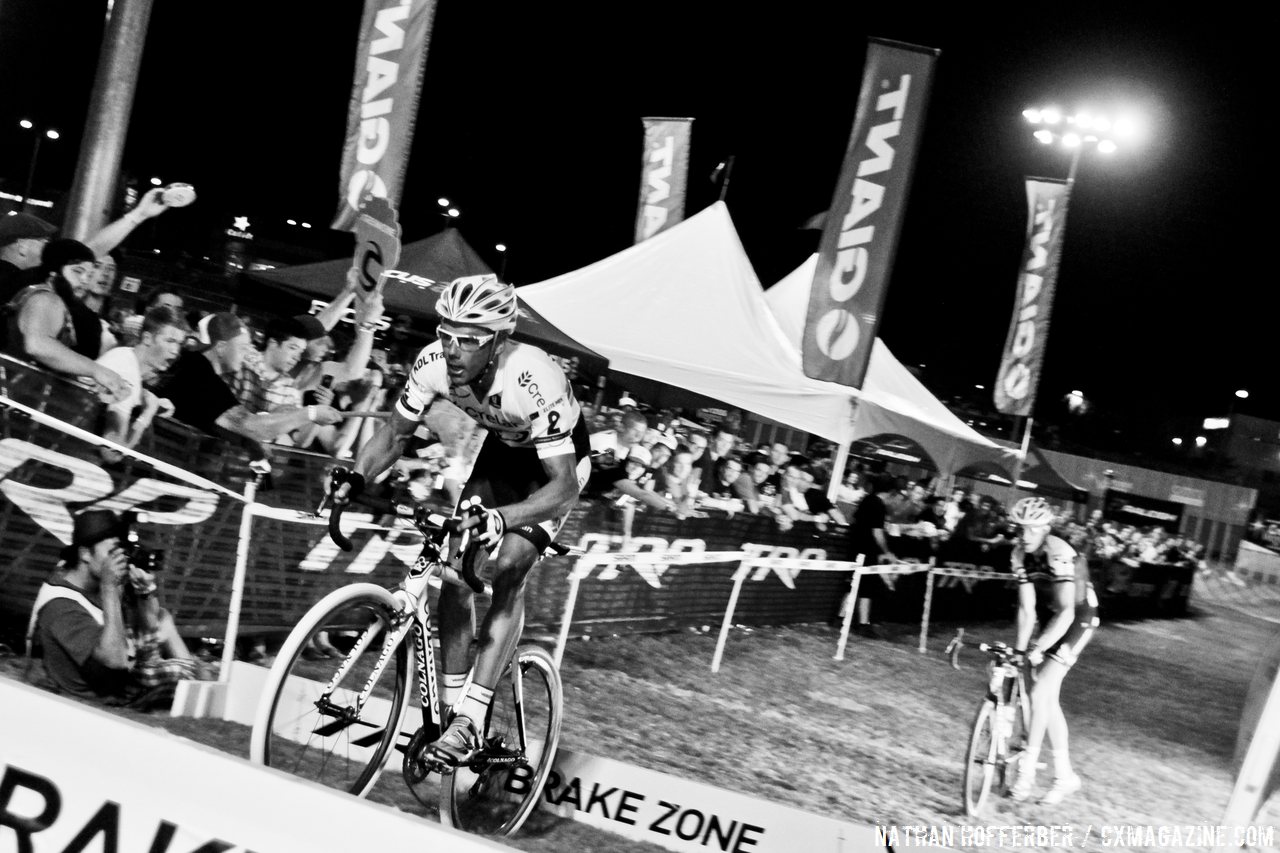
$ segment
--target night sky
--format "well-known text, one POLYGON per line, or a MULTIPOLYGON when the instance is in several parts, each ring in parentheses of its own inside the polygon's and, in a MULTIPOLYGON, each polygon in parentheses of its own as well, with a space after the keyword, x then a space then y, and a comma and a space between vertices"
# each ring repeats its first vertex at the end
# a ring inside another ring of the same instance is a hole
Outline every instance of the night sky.
MULTIPOLYGON (((439 0, 401 216, 407 241, 443 227, 435 198, 446 194, 460 209, 463 235, 496 266, 495 242, 510 245, 508 272, 517 283, 540 281, 625 249, 633 237, 644 115, 693 116, 694 124, 688 198, 690 214, 716 199, 709 173, 728 154, 737 156, 727 203, 761 281, 771 284, 805 260, 819 234, 798 227, 829 204, 853 118, 868 35, 941 48, 922 146, 881 329, 887 345, 941 396, 993 382, 1012 306, 1026 217, 1024 176, 1066 177, 1068 155, 1035 143, 1020 111, 1045 102, 1117 115, 1119 103, 1143 118, 1146 140, 1108 157, 1085 156, 1071 204, 1040 405, 1054 405, 1070 389, 1079 389, 1100 409, 1152 417, 1224 414, 1235 388, 1250 389, 1246 412, 1280 418, 1280 398, 1271 381, 1277 300, 1266 251, 1274 177, 1261 155, 1271 111, 1263 97, 1270 20, 1219 4, 1212 14, 1153 7, 1150 12, 1071 4, 965 5, 963 14, 910 3, 787 3, 767 8, 733 4, 486 3, 439 0)), ((225 0, 217 3, 156 2, 124 164, 125 171, 195 184, 198 204, 160 218, 156 238, 197 250, 234 215, 248 215, 261 230, 284 235, 286 217, 325 225, 332 217, 361 4, 225 0)), ((42 149, 37 186, 68 187, 97 59, 102 6, 82 0, 0 0, 0 176, 21 185, 31 149, 18 118, 60 128, 65 138, 42 149)))

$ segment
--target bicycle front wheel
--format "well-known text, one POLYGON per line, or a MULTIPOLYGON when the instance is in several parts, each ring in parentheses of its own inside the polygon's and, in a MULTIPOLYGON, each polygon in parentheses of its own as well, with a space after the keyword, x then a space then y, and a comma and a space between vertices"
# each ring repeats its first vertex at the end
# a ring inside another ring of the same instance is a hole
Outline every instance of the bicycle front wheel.
POLYGON ((442 822, 464 831, 486 835, 511 835, 519 829, 536 807, 555 758, 560 734, 563 698, 560 676, 551 656, 538 646, 518 649, 513 665, 507 668, 496 687, 484 731, 485 748, 473 763, 447 772, 442 782, 440 811, 442 822))
POLYGON ((389 591, 372 584, 354 584, 332 592, 309 610, 283 644, 266 679, 251 738, 251 760, 362 797, 373 787, 401 730, 412 678, 407 634, 391 650, 386 647, 398 621, 399 604, 389 591))
POLYGON ((968 817, 976 817, 985 805, 995 779, 998 759, 998 742, 995 731, 996 719, 996 704, 989 699, 982 702, 975 717, 965 758, 962 791, 965 812, 968 817))

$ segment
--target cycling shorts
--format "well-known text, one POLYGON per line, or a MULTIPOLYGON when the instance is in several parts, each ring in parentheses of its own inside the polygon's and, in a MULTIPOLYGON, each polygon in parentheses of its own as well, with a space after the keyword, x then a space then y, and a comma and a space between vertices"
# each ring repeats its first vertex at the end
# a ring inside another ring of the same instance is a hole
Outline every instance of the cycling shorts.
MULTIPOLYGON (((478 496, 486 506, 498 508, 524 500, 550 481, 535 447, 511 447, 491 432, 485 439, 462 493, 461 499, 478 496)), ((567 512, 561 516, 538 523, 509 528, 506 533, 519 536, 531 542, 540 554, 551 544, 568 516, 567 512)), ((584 424, 580 420, 574 428, 572 436, 576 459, 577 486, 580 493, 591 473, 589 442, 584 424)))
POLYGON ((1099 623, 1097 598, 1091 586, 1086 589, 1086 602, 1076 604, 1074 621, 1062 638, 1045 652, 1046 659, 1054 660, 1069 668, 1074 665, 1080 653, 1090 640, 1099 623))

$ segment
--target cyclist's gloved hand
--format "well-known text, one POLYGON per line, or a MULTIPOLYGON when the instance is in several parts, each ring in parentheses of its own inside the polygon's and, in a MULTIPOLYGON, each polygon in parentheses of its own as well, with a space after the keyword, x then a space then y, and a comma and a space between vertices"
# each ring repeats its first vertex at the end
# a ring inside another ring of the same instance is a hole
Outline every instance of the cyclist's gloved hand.
POLYGON ((365 477, 361 474, 341 468, 335 468, 331 473, 329 494, 334 506, 344 506, 357 497, 363 492, 366 484, 365 477))
POLYGON ((499 510, 485 507, 479 498, 468 498, 461 503, 459 507, 464 519, 460 527, 461 530, 471 529, 486 549, 492 550, 498 546, 506 531, 506 519, 499 510))
POLYGON ((1025 657, 1028 665, 1032 667, 1037 667, 1044 661, 1044 653, 1037 648, 1032 648, 1027 652, 1025 657))

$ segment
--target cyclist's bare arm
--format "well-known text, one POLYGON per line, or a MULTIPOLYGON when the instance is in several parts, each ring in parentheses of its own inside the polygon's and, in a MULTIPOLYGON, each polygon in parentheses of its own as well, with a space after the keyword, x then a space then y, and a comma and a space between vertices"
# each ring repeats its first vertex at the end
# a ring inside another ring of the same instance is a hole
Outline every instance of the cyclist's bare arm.
POLYGON ((1021 582, 1018 585, 1018 608, 1016 620, 1016 636, 1015 649, 1026 651, 1029 645, 1036 621, 1035 605, 1037 600, 1033 583, 1021 582))
POLYGON ((556 518, 569 511, 577 500, 579 492, 577 480, 577 460, 575 455, 571 452, 541 459, 544 468, 550 480, 523 500, 499 508, 508 529, 528 524, 534 524, 556 518))

